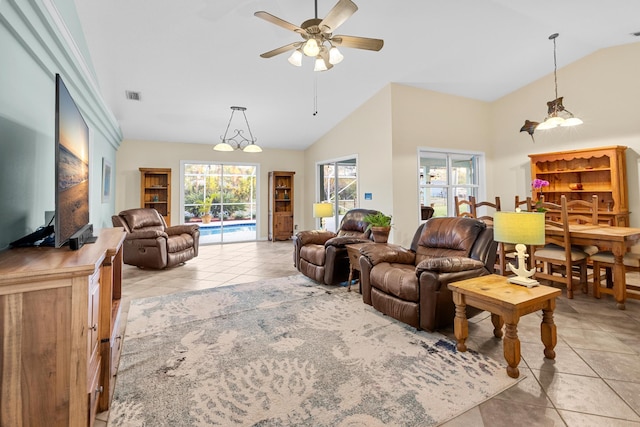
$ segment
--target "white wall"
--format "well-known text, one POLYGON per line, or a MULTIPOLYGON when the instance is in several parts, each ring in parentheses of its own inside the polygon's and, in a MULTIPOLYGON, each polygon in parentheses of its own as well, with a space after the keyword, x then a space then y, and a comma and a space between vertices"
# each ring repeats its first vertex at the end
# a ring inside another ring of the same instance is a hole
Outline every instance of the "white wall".
MULTIPOLYGON (((640 194, 638 174, 638 161, 640 153, 640 42, 602 50, 558 70, 558 95, 564 97, 563 105, 575 115, 583 119, 585 124, 575 127, 534 132, 535 143, 526 132, 518 133, 525 119, 542 121, 546 113, 546 103, 554 98, 553 73, 491 104, 492 136, 494 148, 492 158, 500 173, 495 176, 490 185, 496 195, 510 202, 516 193, 524 197, 531 194, 530 183, 531 179, 529 154, 552 152, 583 148, 619 145, 626 146, 628 192, 630 205, 630 226, 640 227, 640 194)), ((505 207, 512 207, 512 204, 503 203, 505 207)))
POLYGON ((171 220, 173 225, 179 224, 183 219, 179 204, 182 186, 180 174, 180 164, 181 160, 190 161, 259 164, 259 196, 258 239, 267 240, 268 196, 268 171, 296 171, 294 178, 294 224, 300 224, 306 197, 303 184, 305 180, 304 153, 298 150, 280 150, 266 149, 261 153, 245 153, 241 151, 219 152, 213 150, 213 145, 162 142, 125 140, 117 152, 116 161, 118 166, 115 178, 116 212, 140 206, 140 167, 155 168, 172 168, 171 195, 171 220))
POLYGON ((84 40, 77 33, 79 27, 72 0, 12 1, 0 1, 0 50, 2 61, 0 76, 0 249, 7 247, 8 243, 32 232, 45 221, 44 212, 55 210, 55 73, 60 74, 90 129, 89 177, 90 181, 90 220, 96 229, 111 227, 110 215, 113 210, 113 201, 101 203, 102 157, 115 163, 115 153, 121 138, 119 126, 103 101, 95 84, 90 60, 81 54, 84 40))

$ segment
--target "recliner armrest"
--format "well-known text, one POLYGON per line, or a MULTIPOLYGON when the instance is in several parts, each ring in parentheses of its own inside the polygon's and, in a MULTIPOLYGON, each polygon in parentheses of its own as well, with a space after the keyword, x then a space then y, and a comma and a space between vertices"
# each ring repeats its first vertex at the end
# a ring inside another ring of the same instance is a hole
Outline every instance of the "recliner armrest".
POLYGON ((169 238, 168 237, 167 233, 159 230, 144 230, 128 233, 125 238, 127 240, 150 239, 153 239, 159 237, 169 238))
POLYGON ((168 235, 193 234, 195 231, 199 230, 199 226, 196 224, 191 224, 189 225, 179 225, 171 226, 166 228, 165 231, 168 235))
POLYGON ((317 244, 322 245, 328 240, 336 236, 336 233, 324 230, 308 230, 306 231, 301 231, 296 234, 295 237, 302 247, 303 246, 309 244, 317 244))
POLYGON ((358 237, 350 236, 340 236, 338 237, 334 237, 328 240, 324 243, 325 247, 331 246, 342 247, 350 244, 365 243, 370 243, 371 240, 358 237))
POLYGON ((416 274, 419 278, 424 271, 432 271, 438 273, 448 273, 481 269, 485 267, 484 263, 481 261, 465 257, 434 257, 422 260, 416 267, 416 274))
POLYGON ((415 252, 404 248, 398 245, 380 244, 372 243, 362 246, 360 249, 360 254, 365 257, 374 266, 382 262, 409 264, 415 264, 415 252))

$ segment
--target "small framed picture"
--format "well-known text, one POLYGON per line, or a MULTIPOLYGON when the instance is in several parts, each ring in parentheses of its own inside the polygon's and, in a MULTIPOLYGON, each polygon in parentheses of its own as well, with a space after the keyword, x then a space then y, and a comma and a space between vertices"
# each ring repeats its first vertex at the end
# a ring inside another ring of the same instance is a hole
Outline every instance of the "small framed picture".
POLYGON ((102 203, 109 203, 111 196, 111 172, 112 170, 111 163, 103 157, 102 160, 102 203))

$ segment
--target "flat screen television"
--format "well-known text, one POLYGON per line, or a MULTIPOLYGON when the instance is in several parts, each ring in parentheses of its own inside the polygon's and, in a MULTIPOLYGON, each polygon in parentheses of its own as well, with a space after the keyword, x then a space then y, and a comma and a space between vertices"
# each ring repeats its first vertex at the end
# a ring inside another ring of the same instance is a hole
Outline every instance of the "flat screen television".
POLYGON ((55 246, 60 247, 67 243, 72 235, 89 224, 89 129, 81 113, 65 85, 60 75, 56 73, 55 126, 55 246))

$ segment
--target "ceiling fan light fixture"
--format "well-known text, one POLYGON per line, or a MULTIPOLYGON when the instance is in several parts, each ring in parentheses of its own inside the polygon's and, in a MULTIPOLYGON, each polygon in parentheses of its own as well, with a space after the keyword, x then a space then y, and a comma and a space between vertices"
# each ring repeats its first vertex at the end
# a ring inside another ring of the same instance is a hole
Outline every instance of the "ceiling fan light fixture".
POLYGON ((317 56, 315 62, 314 71, 325 71, 328 69, 323 58, 321 56, 317 56))
POLYGON ((333 45, 329 51, 329 60, 330 64, 335 65, 341 62, 344 58, 344 57, 337 47, 334 46, 333 45))
POLYGON ((309 38, 304 45, 303 49, 303 53, 307 56, 312 57, 314 57, 318 55, 320 51, 320 47, 316 39, 314 38, 309 38))
POLYGON ((302 59, 303 55, 301 50, 299 49, 295 49, 288 59, 289 63, 290 63, 295 66, 300 67, 302 66, 302 59))

